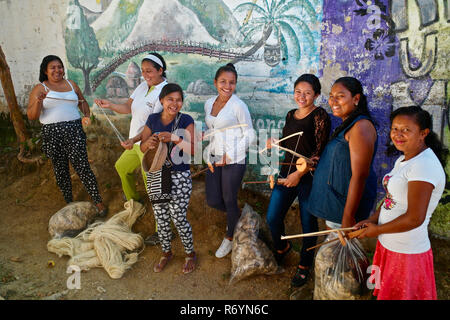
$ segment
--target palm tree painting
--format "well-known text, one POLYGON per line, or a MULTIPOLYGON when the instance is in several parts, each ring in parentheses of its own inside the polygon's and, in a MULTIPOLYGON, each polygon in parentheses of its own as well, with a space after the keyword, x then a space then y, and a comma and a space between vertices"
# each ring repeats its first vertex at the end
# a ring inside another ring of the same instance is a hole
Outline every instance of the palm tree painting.
POLYGON ((300 61, 302 50, 299 36, 303 36, 309 46, 310 54, 314 52, 315 48, 313 35, 311 29, 305 21, 306 16, 312 24, 317 24, 317 14, 312 4, 313 0, 270 0, 254 1, 242 3, 235 8, 233 12, 247 12, 247 17, 240 28, 244 43, 252 42, 253 39, 258 39, 244 55, 245 56, 252 55, 264 45, 264 60, 267 65, 274 67, 283 59, 286 64, 289 57, 295 58, 295 62, 300 61), (249 18, 249 13, 255 13, 254 17, 249 18), (262 6, 257 3, 262 1, 262 6))

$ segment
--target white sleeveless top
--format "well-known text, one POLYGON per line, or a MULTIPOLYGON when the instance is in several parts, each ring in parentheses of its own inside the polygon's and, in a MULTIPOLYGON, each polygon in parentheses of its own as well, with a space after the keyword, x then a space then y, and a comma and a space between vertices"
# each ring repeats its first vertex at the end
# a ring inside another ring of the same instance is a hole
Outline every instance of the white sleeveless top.
POLYGON ((70 82, 66 80, 69 84, 72 90, 65 92, 60 92, 51 90, 43 83, 41 83, 48 92, 47 97, 43 101, 43 107, 39 119, 42 124, 50 124, 59 122, 76 120, 81 118, 79 111, 78 104, 78 97, 73 88, 70 82), (65 100, 60 100, 48 99, 52 98, 67 99, 65 100), (65 101, 67 100, 73 100, 71 101, 65 101))

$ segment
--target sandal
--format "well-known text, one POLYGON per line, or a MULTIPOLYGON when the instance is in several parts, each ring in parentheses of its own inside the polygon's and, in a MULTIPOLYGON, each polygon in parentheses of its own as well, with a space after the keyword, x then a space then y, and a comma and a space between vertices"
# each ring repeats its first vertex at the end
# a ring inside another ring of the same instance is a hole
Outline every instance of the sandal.
POLYGON ((309 275, 309 269, 303 269, 299 267, 297 267, 296 272, 294 276, 291 281, 291 286, 294 287, 299 287, 303 286, 307 282, 309 275))
POLYGON ((155 273, 158 273, 162 271, 168 262, 172 259, 173 255, 172 253, 169 253, 169 255, 164 255, 160 258, 159 263, 155 264, 154 269, 153 269, 155 273))
POLYGON ((182 272, 185 274, 187 274, 192 272, 195 270, 196 262, 197 258, 195 252, 194 254, 191 258, 191 256, 187 256, 185 259, 185 263, 183 266, 182 272))

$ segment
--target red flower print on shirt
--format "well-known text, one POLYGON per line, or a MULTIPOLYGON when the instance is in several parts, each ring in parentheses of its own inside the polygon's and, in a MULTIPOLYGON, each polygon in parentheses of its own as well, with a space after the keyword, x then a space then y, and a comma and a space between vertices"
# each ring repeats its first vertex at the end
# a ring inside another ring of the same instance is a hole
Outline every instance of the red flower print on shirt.
POLYGON ((389 193, 388 189, 388 185, 389 181, 392 176, 386 175, 385 176, 382 183, 384 188, 386 192, 386 194, 385 198, 383 202, 383 205, 386 210, 389 210, 393 208, 396 204, 396 203, 393 199, 392 195, 389 193))

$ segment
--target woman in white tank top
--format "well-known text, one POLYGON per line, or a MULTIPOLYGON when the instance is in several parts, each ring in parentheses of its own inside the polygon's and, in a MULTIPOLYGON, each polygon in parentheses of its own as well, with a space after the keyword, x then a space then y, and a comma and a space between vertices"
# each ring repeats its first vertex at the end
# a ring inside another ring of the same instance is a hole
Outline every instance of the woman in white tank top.
POLYGON ((90 111, 89 106, 77 84, 73 81, 64 79, 64 67, 60 57, 49 55, 44 58, 40 67, 39 83, 31 90, 27 111, 27 115, 30 120, 39 120, 43 125, 42 129, 43 151, 52 162, 57 183, 67 203, 73 202, 72 189, 68 162, 71 163, 97 207, 101 216, 106 215, 107 211, 98 192, 97 182, 88 162, 86 146, 86 137, 81 124, 90 125, 90 111), (83 115, 81 120, 80 110, 83 115))

